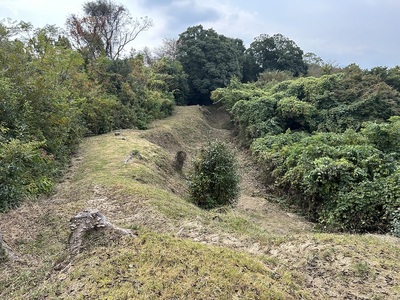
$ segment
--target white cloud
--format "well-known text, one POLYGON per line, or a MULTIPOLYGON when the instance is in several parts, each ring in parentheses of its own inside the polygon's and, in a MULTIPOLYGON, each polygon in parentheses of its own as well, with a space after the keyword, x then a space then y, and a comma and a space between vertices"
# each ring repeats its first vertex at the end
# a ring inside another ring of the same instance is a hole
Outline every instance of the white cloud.
POLYGON ((57 1, 45 0, 0 0, 0 19, 8 17, 18 21, 29 21, 36 27, 42 27, 47 24, 63 27, 66 19, 69 14, 81 10, 82 1, 80 0, 57 1), (7 12, 2 11, 4 7, 10 11, 7 12), (8 14, 11 12, 11 15, 8 14))
MULTIPOLYGON (((306 52, 313 52, 325 59, 342 63, 355 62, 365 67, 371 67, 377 64, 392 66, 399 64, 400 41, 398 37, 400 0, 294 0, 254 0, 250 1, 236 0, 130 0, 115 0, 115 2, 124 4, 134 17, 148 16, 154 20, 155 26, 148 31, 142 33, 131 46, 141 50, 145 45, 152 47, 159 45, 164 37, 175 38, 189 27, 201 24, 206 28, 214 28, 218 33, 235 38, 241 38, 247 46, 261 33, 271 34, 280 33, 295 41, 306 52)), ((80 13, 84 0, 0 0, 0 19, 8 17, 17 20, 31 21, 36 28, 52 23, 62 28, 69 13, 80 13)))

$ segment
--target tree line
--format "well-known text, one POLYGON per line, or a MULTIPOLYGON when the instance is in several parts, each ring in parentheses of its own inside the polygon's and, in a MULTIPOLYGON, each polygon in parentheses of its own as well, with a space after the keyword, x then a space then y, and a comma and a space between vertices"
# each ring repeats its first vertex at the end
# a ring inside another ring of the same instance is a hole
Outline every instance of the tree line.
POLYGON ((85 16, 80 19, 72 14, 67 21, 68 34, 63 30, 54 26, 35 28, 30 23, 5 20, 0 25, 0 212, 16 206, 27 197, 51 192, 55 181, 60 175, 70 155, 76 151, 82 137, 90 135, 105 133, 117 128, 146 128, 151 121, 171 114, 178 96, 176 91, 180 76, 185 77, 182 68, 175 63, 166 59, 160 59, 150 67, 146 65, 142 55, 138 54, 121 57, 121 52, 127 42, 152 24, 148 19, 133 21, 124 7, 105 0, 84 3, 85 16))

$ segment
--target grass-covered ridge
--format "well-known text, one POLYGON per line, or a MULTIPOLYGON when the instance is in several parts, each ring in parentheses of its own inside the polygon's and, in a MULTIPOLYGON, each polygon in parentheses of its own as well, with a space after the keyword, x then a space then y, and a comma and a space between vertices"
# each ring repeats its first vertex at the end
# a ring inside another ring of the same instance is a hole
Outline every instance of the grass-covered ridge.
POLYGON ((38 289, 37 296, 43 297, 79 298, 86 294, 92 299, 217 299, 231 299, 237 297, 268 299, 295 299, 302 295, 309 297, 297 282, 302 279, 291 278, 291 274, 282 274, 274 271, 275 267, 273 263, 254 258, 247 254, 220 247, 211 247, 188 240, 182 240, 163 235, 140 232, 139 238, 124 241, 119 244, 106 248, 98 248, 77 257, 73 265, 56 276, 50 281, 38 289), (281 278, 284 275, 288 278, 281 278))
POLYGON ((399 240, 388 236, 320 234, 312 232, 312 226, 301 218, 283 211, 276 205, 265 200, 274 198, 253 181, 254 166, 246 160, 245 153, 238 151, 243 185, 237 208, 203 211, 186 200, 186 180, 173 167, 175 151, 182 150, 188 153, 188 162, 183 169, 184 175, 188 171, 190 159, 196 156, 197 149, 209 139, 225 139, 230 135, 224 122, 229 120, 220 110, 197 107, 181 107, 169 118, 155 122, 148 131, 122 130, 118 136, 112 133, 85 139, 64 180, 52 197, 26 203, 17 209, 0 215, 0 233, 18 255, 19 261, 2 263, 0 267, 0 299, 122 299, 126 298, 193 299, 217 298, 222 299, 318 299, 356 297, 372 299, 397 299, 400 295, 399 240), (67 243, 69 231, 68 220, 81 210, 88 207, 99 209, 117 226, 137 230, 138 237, 93 245, 72 259, 68 259, 67 243))

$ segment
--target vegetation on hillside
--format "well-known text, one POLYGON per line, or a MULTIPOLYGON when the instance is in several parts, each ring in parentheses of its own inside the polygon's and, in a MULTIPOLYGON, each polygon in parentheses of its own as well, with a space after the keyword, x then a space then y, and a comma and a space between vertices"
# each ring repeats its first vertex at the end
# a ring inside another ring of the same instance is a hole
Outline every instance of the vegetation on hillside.
POLYGON ((61 34, 60 30, 52 26, 36 29, 27 23, 11 24, 0 24, 0 159, 0 210, 5 210, 15 206, 27 196, 50 192, 55 178, 71 153, 75 151, 82 137, 86 135, 99 134, 115 129, 136 127, 145 129, 152 120, 170 115, 173 109, 176 80, 182 72, 179 66, 174 62, 162 61, 150 67, 144 65, 142 55, 116 60, 101 56, 86 62, 78 52, 72 49, 61 34))
POLYGON ((347 234, 357 232, 391 233, 400 238, 400 67, 362 70, 354 64, 343 68, 324 62, 313 53, 304 53, 294 42, 280 34, 260 34, 246 50, 242 41, 199 26, 190 27, 176 39, 166 39, 154 57, 149 49, 127 54, 127 44, 152 26, 151 18, 133 19, 125 7, 108 0, 92 0, 83 5, 83 16, 71 15, 67 21, 67 33, 53 26, 34 28, 28 23, 0 23, 0 299, 107 299, 118 298, 153 299, 328 299, 398 299, 400 295, 399 239, 389 235, 347 234), (110 221, 136 234, 119 238, 109 235, 90 235, 78 254, 70 252, 67 247, 70 231, 68 220, 79 211, 91 207, 100 210, 110 221), (231 116, 243 147, 232 153, 229 148, 233 145, 231 116), (314 221, 281 209, 275 202, 295 209, 314 221), (54 192, 51 196, 29 201, 18 207, 25 199, 54 192), (68 172, 55 191, 55 182, 62 172, 68 172), (211 103, 210 99, 219 105, 210 107, 183 105, 211 103), (207 144, 211 140, 225 141, 207 144), (193 158, 194 166, 187 164, 193 158))
POLYGON ((247 53, 242 41, 221 35, 211 29, 205 30, 201 25, 189 28, 179 36, 179 40, 165 40, 164 46, 159 49, 157 59, 146 51, 126 55, 126 46, 140 34, 153 26, 150 18, 133 19, 126 7, 107 0, 86 1, 83 5, 83 17, 73 13, 67 19, 65 32, 53 25, 34 29, 30 23, 3 21, 0 25, 0 66, 1 70, 0 85, 0 155, 2 162, 0 169, 0 211, 17 206, 25 198, 51 192, 55 179, 84 136, 106 133, 114 129, 133 128, 145 129, 151 121, 168 116, 172 113, 174 105, 197 104, 208 104, 211 90, 228 85, 232 77, 247 80, 265 69, 265 64, 277 60, 281 61, 287 55, 288 64, 278 69, 291 70, 295 63, 292 58, 300 58, 301 50, 287 38, 274 36, 273 41, 282 44, 270 49, 274 55, 263 58, 263 66, 254 58, 259 55, 260 47, 247 53), (275 53, 282 45, 289 51, 275 53), (245 67, 251 62, 251 67, 260 64, 260 68, 252 69, 245 67))
MULTIPOLYGON (((174 168, 174 159, 177 148, 187 152, 189 160, 197 156, 198 150, 210 139, 226 140, 231 132, 216 121, 229 122, 228 116, 219 109, 192 106, 177 108, 172 117, 155 121, 147 131, 121 130, 117 136, 112 133, 89 137, 84 139, 64 181, 58 187, 56 195, 36 201, 29 201, 17 209, 0 214, 0 230, 2 236, 17 256, 17 261, 9 260, 0 264, 0 299, 75 299, 86 298, 93 299, 128 298, 143 299, 154 298, 163 299, 180 298, 201 299, 208 298, 324 299, 333 298, 398 299, 400 294, 399 240, 387 236, 316 233, 311 224, 298 216, 288 213, 266 199, 280 199, 262 191, 255 178, 256 170, 243 149, 237 149, 242 178, 241 195, 237 206, 207 210, 201 209, 186 199, 185 180, 174 168), (70 258, 67 245, 70 229, 67 221, 78 212, 89 207, 99 209, 113 224, 136 232, 136 238, 108 239, 100 236, 92 237, 77 256, 70 258)), ((189 173, 190 166, 185 164, 183 174, 189 173)))
POLYGON ((265 182, 287 196, 287 202, 295 205, 312 220, 320 223, 321 227, 331 230, 358 232, 389 232, 395 219, 395 212, 400 206, 399 158, 400 154, 400 93, 386 82, 384 77, 375 71, 364 71, 354 65, 350 65, 337 74, 293 79, 280 82, 244 84, 234 80, 227 88, 215 90, 212 94, 212 100, 223 104, 230 109, 241 136, 245 143, 251 146, 252 153, 262 169, 265 182))

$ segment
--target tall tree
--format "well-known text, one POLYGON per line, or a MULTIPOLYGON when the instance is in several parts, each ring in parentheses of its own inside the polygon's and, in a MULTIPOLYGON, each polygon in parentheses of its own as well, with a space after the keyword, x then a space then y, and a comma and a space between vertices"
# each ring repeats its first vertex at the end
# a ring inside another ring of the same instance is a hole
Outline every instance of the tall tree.
POLYGON ((66 24, 74 45, 78 50, 85 54, 91 59, 104 55, 113 60, 118 59, 122 53, 126 45, 136 39, 139 34, 153 26, 152 20, 146 16, 139 19, 133 19, 125 6, 114 3, 110 0, 97 0, 84 3, 83 8, 85 15, 84 17, 80 17, 74 14, 70 15, 67 20, 66 24))
POLYGON ((260 36, 255 38, 254 42, 252 42, 249 48, 246 52, 250 57, 248 60, 248 69, 256 73, 246 75, 246 77, 254 79, 260 73, 269 70, 273 70, 288 71, 292 72, 295 77, 307 73, 307 66, 303 60, 303 51, 297 46, 295 42, 286 37, 281 34, 276 34, 272 36, 265 34, 261 34, 260 36))
POLYGON ((233 77, 242 78, 243 61, 245 48, 242 41, 238 39, 233 39, 219 34, 213 29, 204 30, 201 24, 197 26, 190 27, 184 32, 180 34, 177 44, 177 60, 180 61, 185 71, 188 75, 189 86, 191 92, 189 104, 206 104, 210 103, 210 92, 217 88, 227 86, 233 77))

